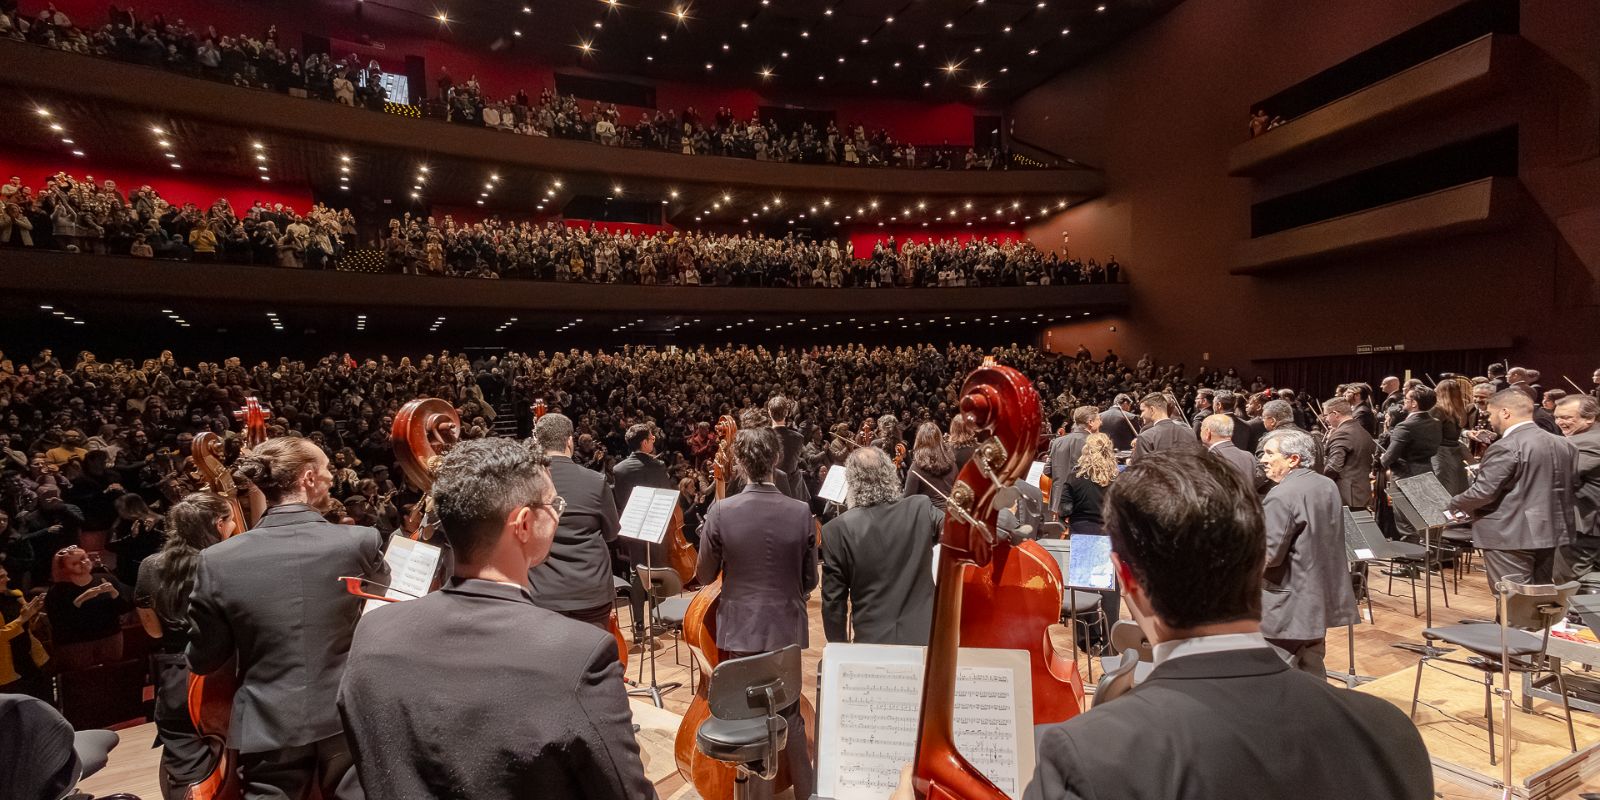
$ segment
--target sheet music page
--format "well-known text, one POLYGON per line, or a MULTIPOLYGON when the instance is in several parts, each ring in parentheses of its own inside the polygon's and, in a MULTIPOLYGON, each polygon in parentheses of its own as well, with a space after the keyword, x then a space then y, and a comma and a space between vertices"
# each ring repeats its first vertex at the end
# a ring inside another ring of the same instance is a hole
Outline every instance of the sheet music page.
POLYGON ((822 485, 816 495, 828 501, 839 503, 844 503, 846 494, 845 469, 838 465, 833 465, 826 470, 822 485))
POLYGON ((1046 465, 1045 461, 1036 461, 1031 464, 1024 481, 1036 488, 1040 488, 1041 479, 1043 475, 1043 471, 1046 465))
MULTIPOLYGON (((403 536, 392 536, 383 557, 390 570, 389 589, 385 590, 384 596, 403 601, 423 596, 428 592, 442 556, 442 551, 440 547, 403 536)), ((362 614, 387 604, 381 601, 367 600, 362 614)))
POLYGON ((659 544, 663 540, 679 496, 679 490, 639 486, 634 488, 619 518, 620 528, 619 535, 659 544))
POLYGON ((1107 590, 1115 588, 1115 572, 1111 560, 1110 536, 1080 534, 1073 537, 1066 580, 1066 585, 1073 588, 1107 590))
MULTIPOLYGON (((824 650, 822 716, 819 722, 819 796, 842 800, 884 800, 895 790, 901 766, 914 759, 922 678, 922 647, 842 644, 828 644, 824 650)), ((1031 697, 1031 677, 1025 651, 964 649, 958 670, 955 715, 955 743, 967 759, 1010 797, 1020 797, 1033 770, 1032 703, 1017 699, 1031 697)))

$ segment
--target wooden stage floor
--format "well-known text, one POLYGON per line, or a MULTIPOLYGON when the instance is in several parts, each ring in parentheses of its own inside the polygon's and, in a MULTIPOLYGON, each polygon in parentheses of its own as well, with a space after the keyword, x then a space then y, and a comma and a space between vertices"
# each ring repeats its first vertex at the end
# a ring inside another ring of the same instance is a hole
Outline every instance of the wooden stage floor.
MULTIPOLYGON (((1374 620, 1354 628, 1356 672, 1366 676, 1393 676, 1368 688, 1377 694, 1398 700, 1401 685, 1407 703, 1417 660, 1415 653, 1390 647, 1394 643, 1419 641, 1424 619, 1412 616, 1409 584, 1396 578, 1392 595, 1387 594, 1388 577, 1372 570, 1374 620)), ((681 682, 683 686, 663 694, 664 709, 655 709, 646 700, 634 699, 635 721, 641 724, 640 741, 647 772, 664 800, 696 798, 692 788, 685 786, 672 767, 672 732, 691 699, 688 650, 680 646, 675 653, 673 637, 664 635, 656 645, 656 675, 659 683, 681 682)), ((97 796, 123 790, 149 800, 160 798, 156 777, 157 751, 148 747, 153 737, 149 725, 123 730, 123 745, 113 752, 108 768, 85 783, 85 789, 97 796)), ((1462 700, 1445 703, 1446 710, 1477 708, 1475 731, 1470 720, 1463 720, 1450 731, 1463 751, 1484 747, 1481 687, 1429 670, 1424 680, 1424 699, 1440 700, 1440 692, 1459 691, 1462 700), (1455 691, 1448 684, 1461 684, 1455 691)), ((1494 618, 1494 604, 1481 570, 1462 577, 1458 593, 1450 591, 1448 609, 1437 585, 1434 590, 1434 620, 1437 625, 1452 624, 1467 618, 1494 618)), ((805 690, 814 698, 823 638, 819 597, 814 594, 810 602, 811 644, 804 653, 805 690)), ((1475 800, 1500 797, 1498 792, 1436 769, 1436 796, 1448 800, 1475 800)), ((1329 669, 1343 671, 1349 667, 1346 629, 1329 630, 1326 661, 1329 669)), ((1600 718, 1575 710, 1581 746, 1587 737, 1600 742, 1600 718)), ((643 659, 646 683, 651 669, 637 644, 630 655, 629 677, 637 679, 643 659)), ((1564 800, 1576 800, 1580 792, 1600 791, 1599 775, 1558 796, 1564 800)), ((1425 732, 1440 720, 1440 713, 1424 709, 1419 715, 1425 732)), ((1526 722, 1536 718, 1518 712, 1519 745, 1522 732, 1533 730, 1526 722)), ((1559 705, 1536 701, 1535 712, 1547 712, 1553 706, 1559 720, 1559 705)), ((1065 652, 1068 642, 1062 630, 1057 645, 1065 652)), ((1518 773, 1543 765, 1518 763, 1518 773)), ((1418 606, 1422 600, 1422 585, 1418 583, 1418 606)), ((1548 713, 1537 719, 1549 724, 1548 713)))

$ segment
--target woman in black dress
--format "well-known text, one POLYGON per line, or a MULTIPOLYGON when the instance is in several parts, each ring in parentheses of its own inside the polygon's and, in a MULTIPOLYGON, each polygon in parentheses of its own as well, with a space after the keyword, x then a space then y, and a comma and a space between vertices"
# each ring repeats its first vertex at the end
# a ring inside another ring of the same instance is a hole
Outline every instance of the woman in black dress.
POLYGON ((937 425, 931 422, 925 422, 918 428, 911 459, 911 469, 907 469, 902 494, 907 497, 920 494, 930 497, 936 507, 942 510, 959 470, 954 453, 946 443, 937 425))
POLYGON ((157 640, 152 658, 155 677, 155 717, 158 744, 163 746, 161 777, 162 794, 166 800, 183 800, 190 784, 203 778, 211 769, 214 755, 197 733, 190 718, 187 699, 189 673, 183 654, 188 641, 186 620, 189 596, 193 588, 201 550, 233 533, 236 524, 228 504, 216 494, 201 492, 189 495, 172 507, 167 516, 167 535, 161 550, 140 563, 135 593, 139 617, 147 633, 157 640))

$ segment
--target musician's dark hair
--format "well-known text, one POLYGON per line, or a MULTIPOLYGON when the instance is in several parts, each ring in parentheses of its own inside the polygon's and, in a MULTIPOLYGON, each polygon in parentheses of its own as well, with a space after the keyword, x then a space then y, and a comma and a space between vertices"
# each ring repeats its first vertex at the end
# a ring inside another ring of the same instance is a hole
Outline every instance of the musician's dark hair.
POLYGON ((1114 550, 1150 598, 1154 610, 1169 627, 1184 628, 1261 618, 1261 576, 1266 552, 1262 507, 1255 493, 1233 466, 1207 451, 1171 450, 1144 455, 1113 482, 1104 500, 1105 527, 1114 550))
MULTIPOLYGON (((159 553, 156 589, 152 596, 152 607, 165 626, 174 627, 182 625, 187 616, 188 601, 193 589, 201 550, 221 540, 216 524, 231 513, 230 505, 220 496, 207 490, 190 494, 171 506, 166 517, 166 537, 159 553)), ((244 520, 236 520, 236 524, 243 525, 244 520)))
POLYGON ((446 538, 454 550, 460 563, 478 564, 496 542, 508 516, 522 507, 539 502, 552 484, 548 469, 550 459, 509 439, 492 437, 459 442, 444 455, 431 492, 436 513, 446 538))
POLYGON ((773 420, 764 408, 753 407, 747 408, 740 412, 738 423, 740 429, 770 428, 773 420))
POLYGON ((272 438, 244 452, 233 465, 234 479, 252 484, 262 492, 269 505, 279 505, 286 496, 293 492, 302 472, 314 462, 319 448, 309 440, 298 436, 282 436, 272 438))
POLYGON ((560 413, 546 413, 538 419, 534 426, 532 438, 541 454, 553 451, 561 451, 566 449, 568 440, 574 437, 574 426, 570 418, 560 413))
POLYGON ((1407 390, 1405 394, 1413 398, 1417 405, 1418 410, 1424 412, 1431 411, 1437 402, 1436 394, 1434 390, 1426 386, 1417 386, 1407 390))
POLYGON ((781 443, 775 431, 768 427, 741 428, 736 435, 733 444, 733 452, 738 470, 746 482, 752 483, 772 480, 773 469, 782 452, 781 443))
POLYGON ((1231 391, 1225 390, 1218 390, 1212 399, 1213 411, 1220 413, 1228 413, 1234 411, 1237 400, 1237 395, 1231 391))
POLYGON ((954 453, 944 440, 938 425, 932 422, 924 422, 919 427, 915 437, 912 458, 912 466, 924 475, 931 477, 943 476, 953 471, 956 466, 954 453))
POLYGON ((796 402, 783 395, 775 395, 768 400, 766 408, 770 418, 774 421, 782 421, 786 423, 796 410, 797 406, 796 402))
POLYGON ((655 427, 647 423, 637 423, 628 428, 625 434, 625 442, 630 451, 638 451, 647 440, 655 434, 655 427))

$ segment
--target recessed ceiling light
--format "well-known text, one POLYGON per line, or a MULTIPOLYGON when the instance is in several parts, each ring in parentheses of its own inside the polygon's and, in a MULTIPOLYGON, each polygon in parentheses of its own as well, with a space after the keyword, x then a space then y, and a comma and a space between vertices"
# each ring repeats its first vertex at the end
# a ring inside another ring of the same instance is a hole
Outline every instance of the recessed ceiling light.
POLYGON ((59 132, 63 131, 64 127, 58 123, 52 123, 48 126, 52 131, 59 132))
POLYGON ((76 149, 72 151, 73 156, 81 157, 85 156, 85 152, 82 150, 76 149))

